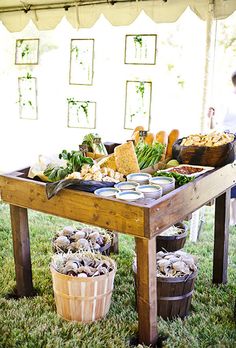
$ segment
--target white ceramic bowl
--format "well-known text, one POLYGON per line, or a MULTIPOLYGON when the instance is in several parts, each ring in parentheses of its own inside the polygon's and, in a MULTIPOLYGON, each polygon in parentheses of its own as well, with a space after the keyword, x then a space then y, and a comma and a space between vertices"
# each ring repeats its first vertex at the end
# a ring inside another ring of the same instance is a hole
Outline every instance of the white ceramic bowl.
POLYGON ((140 185, 144 184, 148 184, 149 183, 149 179, 151 179, 151 175, 147 173, 132 173, 127 175, 127 179, 128 181, 132 181, 140 184, 140 185))
POLYGON ((149 183, 153 185, 158 185, 162 187, 162 195, 166 194, 166 193, 170 192, 175 189, 175 179, 173 178, 161 176, 159 177, 154 177, 149 180, 149 183))
POLYGON ((120 192, 118 188, 108 187, 110 188, 101 188, 94 191, 94 194, 99 196, 106 197, 116 197, 116 194, 120 192))
POLYGON ((116 198, 130 202, 133 201, 135 201, 141 198, 145 198, 144 197, 143 193, 135 191, 130 191, 130 190, 128 191, 123 191, 116 194, 116 198))
POLYGON ((144 197, 146 198, 150 198, 157 199, 161 197, 162 195, 162 187, 158 185, 153 185, 149 184, 147 185, 141 185, 136 188, 136 191, 139 192, 143 193, 144 197))
POLYGON ((130 190, 134 191, 139 185, 137 182, 131 181, 127 181, 125 182, 120 182, 114 185, 117 188, 121 191, 130 191, 130 190))

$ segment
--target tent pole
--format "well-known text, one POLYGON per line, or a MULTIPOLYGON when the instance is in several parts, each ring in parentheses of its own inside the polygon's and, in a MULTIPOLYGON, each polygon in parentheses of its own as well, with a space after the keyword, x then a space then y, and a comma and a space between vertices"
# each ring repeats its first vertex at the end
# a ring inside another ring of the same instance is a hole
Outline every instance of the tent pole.
POLYGON ((212 31, 214 15, 214 0, 209 0, 207 16, 206 25, 206 38, 205 59, 205 66, 204 70, 203 87, 202 107, 200 123, 200 132, 204 132, 206 128, 206 111, 208 100, 208 91, 210 84, 210 77, 209 79, 210 71, 211 54, 212 40, 212 31))

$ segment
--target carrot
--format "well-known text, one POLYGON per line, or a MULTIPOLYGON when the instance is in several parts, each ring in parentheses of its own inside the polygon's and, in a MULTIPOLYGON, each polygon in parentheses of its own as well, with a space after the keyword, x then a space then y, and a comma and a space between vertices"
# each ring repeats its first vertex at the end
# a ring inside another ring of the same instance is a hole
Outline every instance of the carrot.
POLYGON ((179 137, 179 130, 177 129, 173 129, 169 134, 168 139, 168 143, 167 147, 166 154, 165 158, 167 159, 171 159, 172 157, 172 148, 174 143, 179 137))

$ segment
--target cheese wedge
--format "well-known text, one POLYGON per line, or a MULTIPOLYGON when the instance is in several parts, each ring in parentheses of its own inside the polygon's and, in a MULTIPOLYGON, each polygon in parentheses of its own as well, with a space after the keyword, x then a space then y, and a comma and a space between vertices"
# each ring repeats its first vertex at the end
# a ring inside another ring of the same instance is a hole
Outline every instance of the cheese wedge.
POLYGON ((140 172, 140 171, 137 158, 134 147, 133 142, 128 142, 126 143, 118 146, 114 149, 114 153, 117 170, 121 173, 125 175, 132 173, 140 172))
POLYGON ((105 167, 113 169, 115 171, 117 171, 117 168, 115 159, 115 155, 113 154, 110 155, 97 161, 100 166, 100 168, 104 168, 105 167))

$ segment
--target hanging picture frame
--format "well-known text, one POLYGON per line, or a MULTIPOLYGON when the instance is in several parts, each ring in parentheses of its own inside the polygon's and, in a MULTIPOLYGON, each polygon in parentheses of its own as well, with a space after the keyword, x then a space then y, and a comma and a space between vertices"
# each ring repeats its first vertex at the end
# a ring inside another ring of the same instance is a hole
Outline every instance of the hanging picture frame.
POLYGON ((39 39, 18 39, 16 40, 15 59, 15 64, 18 65, 37 65, 39 60, 39 39))
POLYGON ((93 77, 94 71, 93 73, 94 63, 94 39, 72 39, 70 47, 70 59, 69 80, 69 84, 78 85, 93 85, 93 77))
POLYGON ((73 98, 67 98, 68 106, 68 113, 67 124, 68 128, 82 128, 95 129, 96 127, 96 102, 88 101, 80 101, 76 100, 73 98))
POLYGON ((142 125, 146 131, 150 129, 151 111, 151 103, 152 83, 148 81, 126 81, 126 89, 125 108, 124 129, 134 129, 138 125, 142 125))
POLYGON ((19 114, 21 119, 35 120, 38 119, 37 95, 37 81, 35 77, 32 77, 28 72, 27 75, 23 77, 18 77, 18 81, 19 103, 19 114))
POLYGON ((125 64, 151 65, 155 65, 156 63, 157 41, 157 35, 155 34, 138 34, 134 35, 126 35, 125 40, 125 64))

